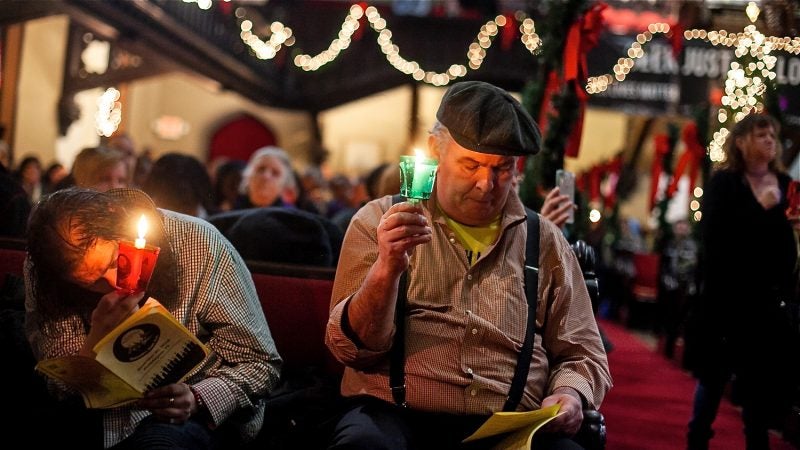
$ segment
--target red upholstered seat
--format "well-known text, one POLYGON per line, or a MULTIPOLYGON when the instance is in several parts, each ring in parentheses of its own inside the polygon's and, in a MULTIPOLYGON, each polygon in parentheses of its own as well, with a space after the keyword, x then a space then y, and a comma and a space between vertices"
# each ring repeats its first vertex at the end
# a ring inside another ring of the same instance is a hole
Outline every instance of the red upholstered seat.
POLYGON ((654 330, 658 329, 660 322, 658 310, 658 295, 659 273, 660 255, 655 253, 634 253, 633 258, 635 274, 631 284, 630 302, 627 306, 627 325, 631 327, 646 330, 654 330))
POLYGON ((0 238, 0 283, 2 283, 7 274, 13 275, 19 277, 23 277, 23 264, 26 256, 25 247, 25 240, 10 238, 0 238))
POLYGON ((658 290, 660 255, 653 253, 636 253, 634 256, 634 265, 636 272, 633 282, 632 290, 636 301, 645 302, 655 302, 657 297, 658 290))
POLYGON ((329 313, 332 286, 335 269, 274 263, 248 261, 259 298, 278 351, 282 358, 287 369, 296 369, 312 366, 316 366, 331 375, 341 375, 343 367, 329 352, 324 342, 324 335, 329 313))

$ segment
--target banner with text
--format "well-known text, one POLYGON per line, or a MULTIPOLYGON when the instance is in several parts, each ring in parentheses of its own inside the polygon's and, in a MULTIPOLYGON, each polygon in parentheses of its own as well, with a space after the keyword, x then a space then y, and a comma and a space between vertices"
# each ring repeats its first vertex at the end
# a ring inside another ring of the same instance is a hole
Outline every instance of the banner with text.
MULTIPOLYGON (((734 49, 722 46, 714 46, 707 42, 699 40, 684 41, 684 48, 678 59, 674 57, 671 43, 660 34, 643 47, 645 56, 634 60, 635 65, 624 81, 613 84, 604 92, 592 95, 588 104, 592 106, 613 108, 635 114, 660 115, 669 113, 690 114, 693 107, 705 102, 718 103, 727 73, 734 58, 734 49)), ((781 51, 773 51, 777 59, 775 68, 777 93, 784 123, 800 127, 800 56, 781 51)), ((613 67, 619 59, 627 56, 627 51, 636 36, 605 33, 601 37, 599 45, 590 52, 587 58, 590 76, 613 72, 613 67)))

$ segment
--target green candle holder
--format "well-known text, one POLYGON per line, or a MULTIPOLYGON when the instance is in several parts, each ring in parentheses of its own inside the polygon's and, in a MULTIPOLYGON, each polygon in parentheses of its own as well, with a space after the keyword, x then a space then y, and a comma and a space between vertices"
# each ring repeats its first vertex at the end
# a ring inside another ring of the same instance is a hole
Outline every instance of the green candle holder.
POLYGON ((400 157, 400 175, 401 179, 400 194, 413 202, 416 201, 429 199, 433 189, 438 161, 434 159, 422 156, 414 156, 404 155, 400 157))

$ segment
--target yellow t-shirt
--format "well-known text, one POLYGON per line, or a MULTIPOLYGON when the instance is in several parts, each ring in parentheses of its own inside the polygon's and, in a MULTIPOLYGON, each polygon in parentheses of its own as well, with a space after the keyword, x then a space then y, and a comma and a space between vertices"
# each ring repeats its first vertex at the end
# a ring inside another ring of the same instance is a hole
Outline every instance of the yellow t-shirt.
POLYGON ((466 250, 469 263, 473 265, 477 262, 488 246, 494 243, 499 233, 501 218, 500 215, 488 225, 480 227, 469 226, 458 222, 447 216, 444 212, 440 210, 444 217, 448 226, 454 233, 456 237, 466 250))

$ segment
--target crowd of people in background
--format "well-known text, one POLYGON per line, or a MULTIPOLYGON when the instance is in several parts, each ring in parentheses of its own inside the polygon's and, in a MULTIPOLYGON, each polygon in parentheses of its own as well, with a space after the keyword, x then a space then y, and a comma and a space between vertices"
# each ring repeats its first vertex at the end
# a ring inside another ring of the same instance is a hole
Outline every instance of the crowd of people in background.
POLYGON ((318 168, 309 168, 301 172, 284 148, 268 146, 255 150, 248 161, 221 159, 207 163, 194 156, 177 151, 167 152, 156 158, 147 150, 137 151, 132 139, 123 132, 101 140, 99 145, 82 149, 69 165, 53 161, 45 171, 37 156, 26 156, 13 166, 6 152, 7 164, 0 164, 0 235, 22 237, 31 208, 46 195, 71 186, 91 189, 103 192, 118 188, 137 188, 148 194, 159 207, 208 220, 246 251, 256 259, 276 259, 280 262, 301 263, 305 261, 330 267, 335 266, 341 241, 352 216, 364 203, 377 196, 399 192, 399 172, 394 165, 383 163, 358 178, 339 174, 324 177, 318 168), (253 247, 245 244, 252 236, 242 234, 256 232, 278 233, 286 237, 284 244, 294 252, 276 252, 274 247, 263 248, 256 254, 252 253, 253 247))

